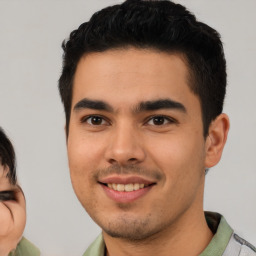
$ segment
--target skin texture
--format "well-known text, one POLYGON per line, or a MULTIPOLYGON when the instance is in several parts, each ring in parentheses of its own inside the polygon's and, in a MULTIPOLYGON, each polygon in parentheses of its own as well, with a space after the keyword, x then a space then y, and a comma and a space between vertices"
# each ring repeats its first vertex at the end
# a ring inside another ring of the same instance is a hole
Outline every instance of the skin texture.
POLYGON ((0 166, 0 191, 6 191, 10 190, 14 191, 15 200, 1 201, 0 202, 0 256, 5 256, 9 254, 13 249, 15 249, 22 236, 25 227, 26 219, 26 212, 25 199, 22 190, 17 186, 11 185, 8 178, 6 178, 6 173, 8 172, 8 168, 4 168, 1 164, 0 166))
POLYGON ((171 251, 173 255, 198 255, 209 244, 212 234, 206 223, 203 212, 203 197, 205 174, 205 169, 215 165, 220 159, 223 147, 226 141, 229 124, 228 117, 222 113, 211 125, 207 138, 203 138, 203 128, 200 103, 198 97, 192 93, 188 86, 188 69, 182 57, 177 54, 171 54, 159 52, 152 50, 141 50, 131 48, 120 50, 111 50, 101 53, 92 53, 81 58, 75 74, 69 132, 67 139, 67 145, 71 178, 76 195, 85 209, 98 225, 102 228, 108 255, 165 255, 171 251), (149 190, 140 197, 130 202, 117 202, 107 195, 103 186, 99 183, 107 179, 130 178, 135 179, 144 179, 152 184, 149 190), (155 109, 151 110, 140 108, 141 103, 163 100, 173 100, 184 107, 183 109, 175 107, 155 109), (78 103, 85 99, 92 101, 103 101, 110 106, 106 109, 93 109, 92 105, 78 103))

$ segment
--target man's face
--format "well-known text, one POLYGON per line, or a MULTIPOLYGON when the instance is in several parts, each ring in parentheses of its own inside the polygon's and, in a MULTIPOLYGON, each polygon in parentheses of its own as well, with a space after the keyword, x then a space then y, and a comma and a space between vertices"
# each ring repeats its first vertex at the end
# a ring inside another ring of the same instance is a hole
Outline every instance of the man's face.
POLYGON ((105 52, 88 54, 81 59, 77 67, 74 82, 70 124, 67 144, 71 179, 76 195, 88 213, 103 230, 103 232, 113 236, 131 239, 143 239, 164 230, 175 227, 176 223, 182 223, 184 219, 202 210, 202 204, 206 153, 200 104, 198 97, 190 91, 188 84, 188 70, 183 60, 179 55, 163 53, 151 50, 140 50, 131 48, 122 50, 110 50, 105 52))

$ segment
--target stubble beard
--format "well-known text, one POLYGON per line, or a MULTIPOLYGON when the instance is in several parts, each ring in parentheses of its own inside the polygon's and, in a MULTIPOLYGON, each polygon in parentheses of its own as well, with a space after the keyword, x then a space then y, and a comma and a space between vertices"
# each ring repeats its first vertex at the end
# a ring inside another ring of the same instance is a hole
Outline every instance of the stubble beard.
MULTIPOLYGON (((115 218, 114 217, 110 220, 107 215, 105 217, 103 214, 96 211, 97 205, 101 202, 95 202, 95 201, 91 204, 84 204, 84 208, 85 208, 87 212, 92 218, 102 229, 105 233, 114 238, 118 238, 135 242, 140 241, 146 240, 161 231, 166 225, 158 221, 161 220, 161 216, 158 215, 154 217, 150 212, 140 217, 132 216, 131 211, 132 213, 134 205, 122 203, 118 203, 117 206, 119 209, 120 213, 119 217, 115 218)), ((163 174, 158 170, 150 170, 139 167, 135 165, 124 166, 114 165, 108 168, 95 171, 97 172, 92 172, 93 175, 91 176, 92 180, 97 181, 99 177, 103 177, 112 174, 139 174, 154 180, 159 181, 163 179, 163 174)))
POLYGON ((115 220, 111 222, 109 222, 105 225, 100 225, 104 232, 110 236, 114 238, 118 238, 136 243, 137 242, 141 243, 143 241, 151 240, 163 229, 165 225, 159 223, 155 223, 155 220, 153 220, 151 214, 147 214, 149 215, 143 216, 143 219, 136 219, 124 216, 122 216, 115 220), (155 224, 157 225, 152 225, 155 224))

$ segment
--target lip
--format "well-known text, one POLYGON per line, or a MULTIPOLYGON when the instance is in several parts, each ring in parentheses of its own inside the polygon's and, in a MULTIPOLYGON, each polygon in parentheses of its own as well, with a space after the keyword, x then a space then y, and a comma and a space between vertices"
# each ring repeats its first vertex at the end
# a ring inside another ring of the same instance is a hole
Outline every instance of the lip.
POLYGON ((104 183, 106 184, 110 183, 111 184, 115 183, 116 184, 135 184, 135 183, 148 185, 156 183, 155 181, 152 181, 142 177, 136 176, 108 176, 110 177, 103 178, 99 180, 100 183, 104 183))
POLYGON ((118 203, 130 203, 134 201, 139 199, 147 194, 152 188, 156 183, 156 182, 148 180, 142 177, 136 176, 110 176, 99 180, 99 183, 108 197, 114 201, 118 203), (123 192, 114 190, 103 184, 109 184, 107 183, 112 184, 142 184, 146 185, 146 187, 136 190, 128 192, 123 192))
POLYGON ((124 192, 116 191, 102 184, 100 184, 103 189, 108 197, 114 201, 118 203, 130 203, 144 196, 151 190, 153 186, 148 186, 141 189, 129 192, 124 192))

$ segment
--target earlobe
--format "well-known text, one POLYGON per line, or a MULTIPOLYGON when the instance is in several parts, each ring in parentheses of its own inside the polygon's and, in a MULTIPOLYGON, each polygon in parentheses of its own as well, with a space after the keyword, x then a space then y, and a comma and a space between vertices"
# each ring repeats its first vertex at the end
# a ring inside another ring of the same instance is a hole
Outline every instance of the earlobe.
POLYGON ((220 161, 222 153, 223 150, 226 142, 229 129, 230 125, 228 116, 227 115, 222 113, 210 124, 209 131, 208 135, 206 139, 206 153, 205 164, 205 168, 209 168, 214 166, 220 161))

